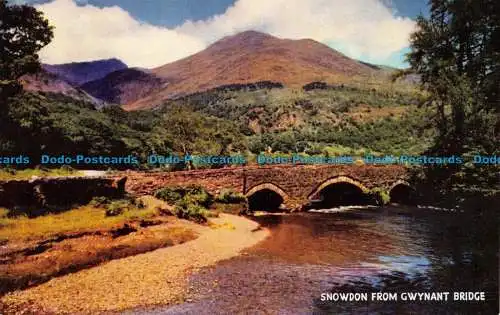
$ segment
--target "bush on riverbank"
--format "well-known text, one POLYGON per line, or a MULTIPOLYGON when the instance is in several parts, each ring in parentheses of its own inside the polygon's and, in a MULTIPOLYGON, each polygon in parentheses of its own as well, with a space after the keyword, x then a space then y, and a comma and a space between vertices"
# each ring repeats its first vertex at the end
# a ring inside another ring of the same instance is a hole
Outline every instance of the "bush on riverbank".
POLYGON ((170 204, 174 205, 180 201, 187 196, 192 199, 192 201, 206 208, 210 207, 214 200, 212 195, 206 191, 203 187, 194 185, 185 187, 181 186, 165 187, 157 190, 154 195, 157 198, 165 201, 170 204))
POLYGON ((245 203, 247 202, 247 198, 242 194, 238 192, 236 192, 230 189, 223 189, 216 198, 216 202, 227 204, 234 204, 245 203))
POLYGON ((175 213, 179 218, 186 219, 194 221, 198 223, 206 223, 209 216, 207 209, 201 206, 196 204, 188 198, 184 198, 176 204, 175 209, 175 213))
POLYGON ((99 208, 105 209, 106 216, 116 216, 128 211, 135 209, 142 209, 146 208, 146 204, 142 199, 129 196, 123 199, 112 200, 108 198, 103 196, 99 196, 92 199, 89 205, 99 208))
POLYGON ((391 200, 389 193, 383 189, 379 188, 375 188, 370 191, 369 195, 374 199, 377 204, 382 206, 385 205, 389 204, 391 200))
POLYGON ((199 223, 205 223, 212 214, 207 209, 213 204, 214 200, 213 196, 202 187, 193 185, 185 187, 179 186, 171 187, 167 187, 157 190, 154 194, 156 198, 163 200, 170 204, 175 206, 175 214, 180 218, 192 220, 199 223))

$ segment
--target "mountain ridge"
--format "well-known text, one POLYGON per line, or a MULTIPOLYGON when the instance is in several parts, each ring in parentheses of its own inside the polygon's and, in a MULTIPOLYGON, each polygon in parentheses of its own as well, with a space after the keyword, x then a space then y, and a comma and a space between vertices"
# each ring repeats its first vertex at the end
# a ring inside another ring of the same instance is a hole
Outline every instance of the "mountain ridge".
POLYGON ((253 84, 257 82, 276 82, 288 87, 301 87, 312 82, 324 82, 332 84, 367 81, 374 78, 386 80, 391 72, 389 68, 352 59, 326 45, 311 39, 284 39, 256 31, 247 31, 225 37, 209 45, 206 49, 176 61, 151 69, 128 68, 126 64, 115 58, 95 61, 54 65, 43 65, 44 70, 93 96, 108 103, 120 104, 127 110, 136 110, 154 108, 168 100, 213 89, 221 86, 253 84))
POLYGON ((128 67, 125 63, 120 60, 115 58, 105 59, 81 62, 76 62, 61 64, 42 64, 42 69, 50 73, 55 75, 69 83, 76 86, 79 86, 88 82, 100 79, 112 72, 119 70, 127 69, 128 67))
POLYGON ((20 81, 25 91, 60 94, 70 97, 74 99, 88 102, 93 104, 97 109, 107 105, 105 102, 91 95, 78 87, 72 85, 63 79, 54 74, 43 69, 34 74, 25 75, 20 78, 20 81))
POLYGON ((120 70, 103 78, 98 82, 89 82, 82 87, 96 97, 103 97, 107 100, 120 101, 126 110, 146 109, 155 107, 170 99, 230 84, 246 84, 265 81, 278 82, 291 87, 300 87, 313 81, 325 81, 331 83, 337 83, 349 80, 354 77, 366 78, 377 74, 379 71, 370 66, 348 57, 326 45, 310 39, 301 39, 295 40, 278 38, 271 35, 255 31, 246 31, 235 35, 227 36, 213 43, 203 50, 185 58, 146 71, 137 69, 137 78, 126 74, 127 70, 120 70), (111 86, 115 91, 107 95, 104 86, 111 86), (114 93, 121 90, 123 94, 114 93), (117 80, 120 76, 123 80, 117 80))

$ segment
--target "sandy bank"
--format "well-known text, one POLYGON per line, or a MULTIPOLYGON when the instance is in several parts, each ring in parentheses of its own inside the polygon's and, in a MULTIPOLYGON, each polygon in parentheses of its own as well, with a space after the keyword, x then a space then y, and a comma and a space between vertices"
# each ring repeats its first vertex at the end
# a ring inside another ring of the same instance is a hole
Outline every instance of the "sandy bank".
POLYGON ((198 226, 200 237, 180 245, 156 250, 151 252, 109 262, 97 267, 54 279, 44 284, 27 290, 14 292, 4 297, 1 301, 9 305, 30 305, 30 309, 37 313, 76 314, 92 314, 109 311, 116 311, 143 306, 164 305, 182 301, 187 288, 187 276, 202 267, 212 265, 222 260, 238 255, 240 251, 257 243, 267 237, 269 233, 267 230, 257 230, 258 224, 246 218, 225 214, 221 214, 220 218, 212 219, 213 227, 198 226))

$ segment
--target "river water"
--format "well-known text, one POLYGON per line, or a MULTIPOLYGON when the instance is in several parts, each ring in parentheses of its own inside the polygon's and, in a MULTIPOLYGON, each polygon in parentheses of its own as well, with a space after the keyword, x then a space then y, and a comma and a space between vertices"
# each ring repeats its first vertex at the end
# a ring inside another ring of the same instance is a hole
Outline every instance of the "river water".
POLYGON ((344 210, 334 209, 325 213, 306 213, 261 216, 253 218, 272 231, 269 238, 235 258, 220 263, 213 267, 204 269, 191 278, 189 298, 185 303, 171 307, 145 312, 149 314, 498 314, 498 222, 494 219, 489 219, 458 213, 402 207, 368 208, 344 210), (401 292, 451 292, 447 301, 407 302, 401 300, 401 292), (370 297, 368 301, 349 302, 341 301, 321 301, 322 293, 335 293, 366 292, 370 297), (453 293, 462 291, 485 292, 486 301, 453 301, 453 293), (370 296, 374 292, 397 292, 399 301, 373 301, 370 296))

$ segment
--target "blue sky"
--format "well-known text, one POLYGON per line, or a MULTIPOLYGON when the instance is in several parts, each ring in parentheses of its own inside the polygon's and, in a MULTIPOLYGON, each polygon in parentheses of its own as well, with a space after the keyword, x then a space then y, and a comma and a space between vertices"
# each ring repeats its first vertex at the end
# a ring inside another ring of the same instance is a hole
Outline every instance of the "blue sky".
POLYGON ((42 58, 52 63, 89 60, 98 58, 119 57, 131 66, 153 67, 185 57, 202 49, 221 37, 250 29, 266 32, 282 38, 311 38, 324 43, 353 58, 378 64, 405 67, 404 53, 408 51, 408 36, 414 29, 414 18, 422 13, 427 14, 427 0, 13 0, 9 2, 34 4, 45 13, 56 27, 55 41, 42 52, 42 58), (137 47, 150 47, 149 51, 138 51, 137 47))
MULTIPOLYGON (((202 20, 207 18, 216 14, 222 14, 230 6, 234 4, 235 0, 88 0, 87 2, 101 7, 117 5, 125 9, 138 19, 158 25, 163 25, 171 27, 180 25, 186 20, 202 20)), ((414 18, 421 13, 425 13, 427 10, 426 0, 392 0, 387 4, 398 11, 398 15, 414 18)))

